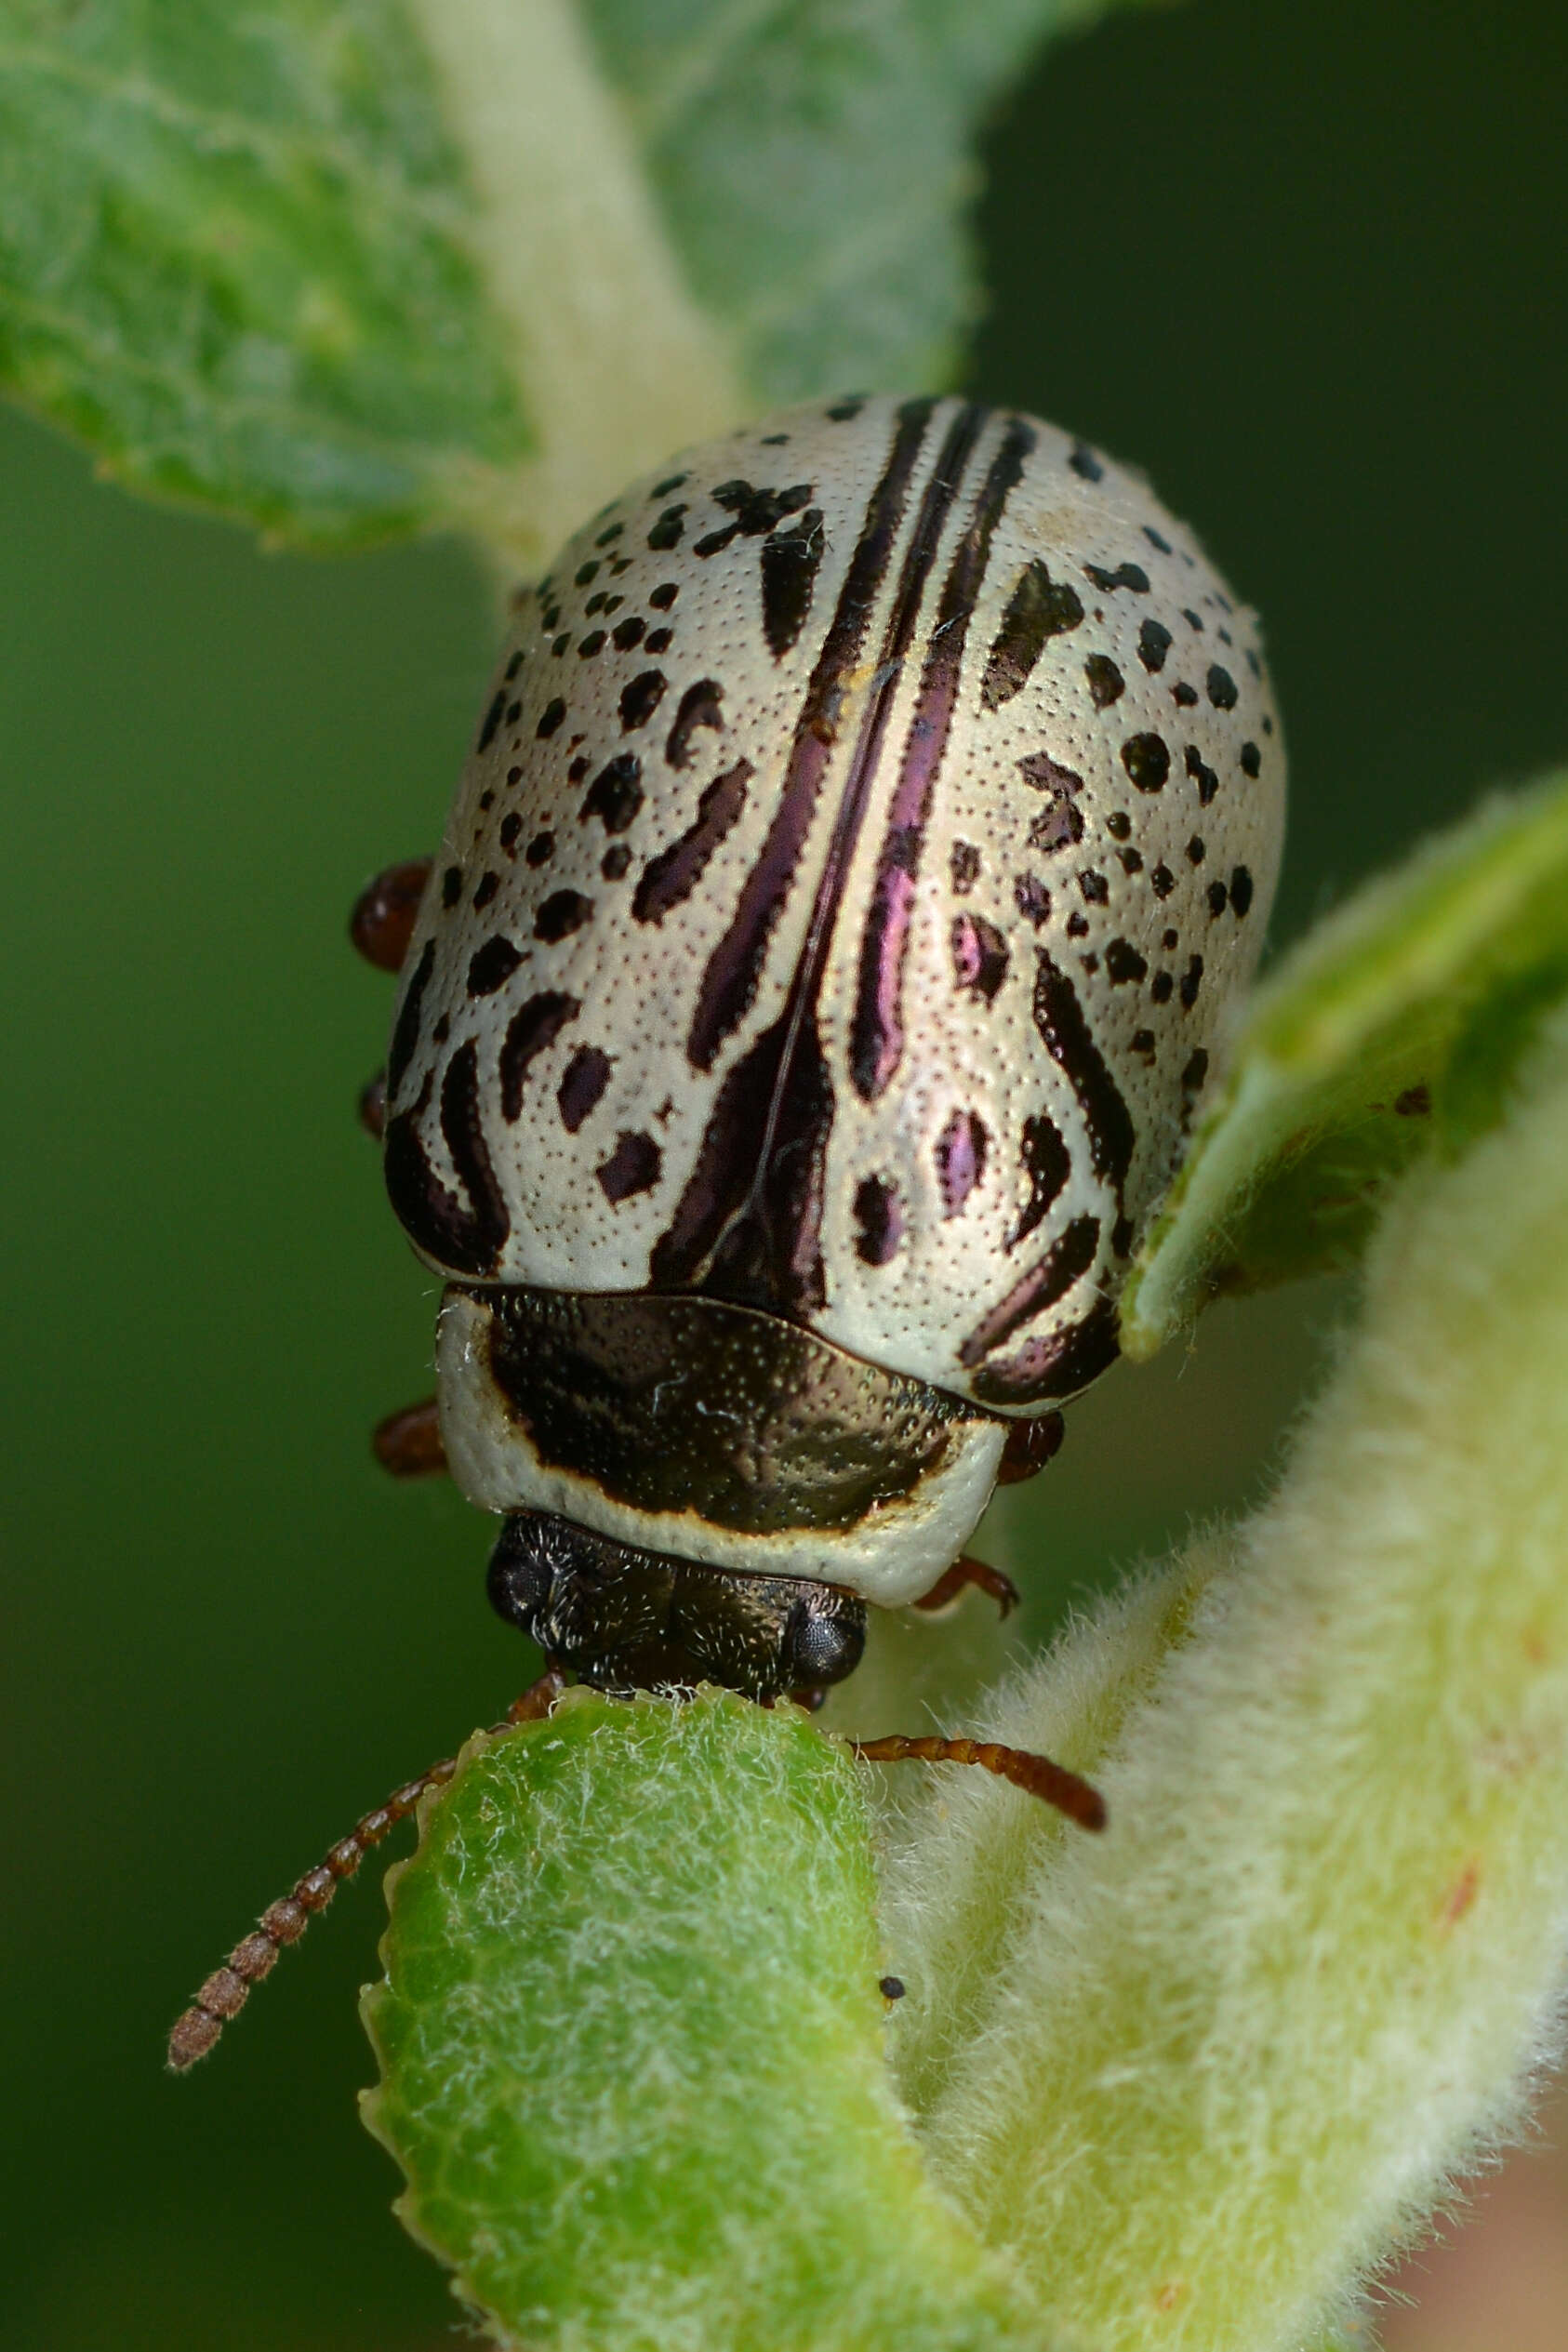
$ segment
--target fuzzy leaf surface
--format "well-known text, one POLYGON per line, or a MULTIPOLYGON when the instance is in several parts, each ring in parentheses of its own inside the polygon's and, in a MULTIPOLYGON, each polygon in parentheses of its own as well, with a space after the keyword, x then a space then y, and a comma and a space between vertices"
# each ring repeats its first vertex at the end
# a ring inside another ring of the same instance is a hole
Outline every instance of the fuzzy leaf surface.
POLYGON ((537 561, 628 479, 686 443, 780 402, 858 383, 924 386, 950 371, 977 299, 963 209, 974 185, 970 147, 979 118, 1042 36, 1098 13, 1096 0, 0 0, 0 387, 87 442, 126 485, 249 520, 277 538, 330 548, 445 525, 472 531, 508 566, 537 561))
POLYGON ((365 2013, 382 2071, 365 2118, 406 2173, 404 2221, 456 2271, 455 2289, 509 2345, 764 2352, 808 2344, 827 2352, 980 2352, 1051 2344, 1013 2298, 1002 2265, 928 2183, 888 2081, 867 1810, 857 1767, 791 1709, 765 1711, 728 1695, 625 1704, 575 1693, 549 1722, 472 1746, 456 1782, 425 1814, 418 1855, 391 1875, 384 1985, 368 1994, 365 2013))
POLYGON ((1123 1344, 1129 1356, 1149 1357, 1212 1298, 1349 1264, 1359 1254, 1394 1180, 1432 1145, 1452 1155, 1488 1130, 1504 1111, 1518 1060, 1568 986, 1568 778, 1555 778, 1525 794, 1495 801, 1431 843, 1406 866, 1362 890, 1291 954, 1256 995, 1220 1096, 1201 1127, 1176 1187, 1145 1242, 1123 1299, 1123 1344))

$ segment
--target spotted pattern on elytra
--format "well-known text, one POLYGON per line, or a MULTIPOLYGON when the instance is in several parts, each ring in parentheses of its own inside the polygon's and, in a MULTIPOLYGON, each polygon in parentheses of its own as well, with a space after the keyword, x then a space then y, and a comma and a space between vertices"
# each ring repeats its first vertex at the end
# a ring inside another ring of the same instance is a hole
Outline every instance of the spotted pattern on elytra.
POLYGON ((1253 620, 1139 479, 1044 423, 954 401, 874 399, 797 412, 682 456, 593 518, 535 589, 521 593, 405 964, 388 1068, 387 1182, 415 1245, 456 1277, 577 1291, 700 1290, 800 1320, 862 1356, 1004 1411, 1034 1411, 1088 1383, 1115 1352, 1115 1291, 1206 1084, 1229 1003, 1253 969, 1275 880, 1282 819, 1283 758, 1253 620))

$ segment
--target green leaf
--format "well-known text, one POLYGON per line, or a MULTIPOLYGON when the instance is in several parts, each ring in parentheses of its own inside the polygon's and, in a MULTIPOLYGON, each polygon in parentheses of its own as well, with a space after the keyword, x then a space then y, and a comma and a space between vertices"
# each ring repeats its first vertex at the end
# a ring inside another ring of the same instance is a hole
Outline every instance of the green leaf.
POLYGON ((1214 1297, 1346 1265, 1359 1254, 1393 1179, 1434 1142, 1451 1155, 1489 1129, 1504 1112, 1517 1063, 1548 1010, 1568 991, 1568 778, 1555 778, 1519 797, 1496 800, 1431 844, 1403 870, 1365 888, 1292 954, 1256 996, 1221 1092, 1136 1264, 1123 1303, 1123 1346, 1133 1358, 1147 1358, 1214 1297))
POLYGON ((385 1984, 365 2000, 382 2077, 365 2118, 408 2176, 402 2217, 458 2273, 454 2285, 507 2343, 749 2352, 970 2352, 1049 2345, 977 2238, 928 2184, 887 2078, 872 1869, 860 1772, 793 1709, 764 1710, 726 1694, 622 1704, 579 1692, 543 1724, 472 1744, 457 1780, 424 1814, 419 1854, 391 1875, 385 1984))
POLYGON ((1042 35, 1098 13, 1096 0, 261 0, 243 9, 203 0, 0 0, 0 386, 86 440, 126 485, 248 519, 276 537, 327 548, 442 525, 472 530, 508 565, 536 561, 625 482, 683 444, 777 404, 857 383, 922 386, 951 371, 976 300, 963 215, 976 124, 1042 35))

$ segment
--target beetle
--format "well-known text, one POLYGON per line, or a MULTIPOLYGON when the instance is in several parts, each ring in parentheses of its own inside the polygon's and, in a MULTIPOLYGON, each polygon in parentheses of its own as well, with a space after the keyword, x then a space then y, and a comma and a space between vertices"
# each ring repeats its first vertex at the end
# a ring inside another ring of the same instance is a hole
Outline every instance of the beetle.
MULTIPOLYGON (((593 517, 538 583, 521 591, 437 857, 388 869, 361 897, 351 933, 369 960, 400 976, 386 1070, 362 1097, 393 1208, 419 1256, 442 1278, 435 1398, 381 1424, 377 1453, 400 1476, 448 1467, 468 1497, 502 1520, 487 1578, 492 1605, 542 1647, 549 1670, 508 1720, 546 1712, 568 1672, 612 1693, 721 1683, 761 1701, 818 1698, 859 1660, 870 1606, 937 1605, 974 1581, 1009 1605, 1013 1588, 963 1550, 997 1482, 1038 1472, 1061 1441, 1061 1410, 1116 1358, 1118 1292, 1140 1234, 1175 1171, 1233 1003, 1253 971, 1280 861, 1285 761, 1255 621, 1141 478, 1039 419, 955 398, 850 398, 783 414, 678 457, 593 517)), ((368 1847, 453 1768, 445 1761, 362 1822, 231 1957, 176 2028, 173 2063, 190 2064, 368 1847)), ((1049 1761, 984 1743, 891 1736, 858 1752, 985 1762, 1094 1827, 1105 1817, 1096 1793, 1049 1761)))

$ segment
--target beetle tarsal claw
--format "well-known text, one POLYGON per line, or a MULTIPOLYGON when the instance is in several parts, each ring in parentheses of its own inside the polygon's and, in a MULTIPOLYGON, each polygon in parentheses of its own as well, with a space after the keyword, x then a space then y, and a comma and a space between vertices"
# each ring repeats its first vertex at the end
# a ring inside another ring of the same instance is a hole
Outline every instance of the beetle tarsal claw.
POLYGON ((1099 1831, 1107 1826, 1108 1814, 1104 1799, 1089 1782, 1043 1755, 997 1743, 963 1737, 911 1736, 895 1734, 848 1743, 858 1759, 873 1762, 918 1761, 977 1764, 1037 1797, 1087 1830, 1099 1831))

